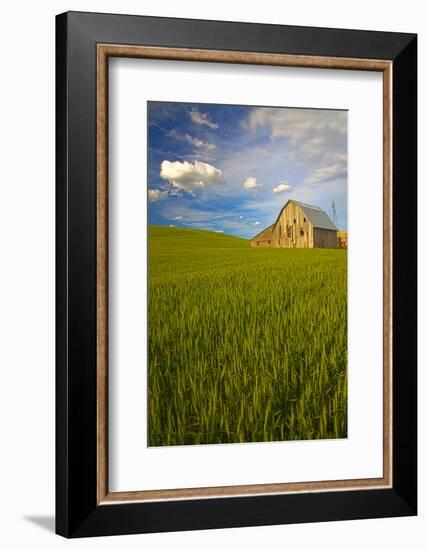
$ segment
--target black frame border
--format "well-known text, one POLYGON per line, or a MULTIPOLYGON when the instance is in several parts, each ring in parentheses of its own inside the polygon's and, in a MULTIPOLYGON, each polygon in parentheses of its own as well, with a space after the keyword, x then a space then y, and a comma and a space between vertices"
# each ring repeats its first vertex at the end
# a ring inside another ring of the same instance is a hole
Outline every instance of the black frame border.
POLYGON ((56 533, 66 537, 78 537, 327 521, 417 515, 417 163, 417 35, 409 34, 166 18, 73 12, 56 16, 56 533), (393 61, 393 311, 393 486, 389 489, 345 490, 273 495, 97 505, 96 260, 96 43, 154 46, 385 60, 393 61))

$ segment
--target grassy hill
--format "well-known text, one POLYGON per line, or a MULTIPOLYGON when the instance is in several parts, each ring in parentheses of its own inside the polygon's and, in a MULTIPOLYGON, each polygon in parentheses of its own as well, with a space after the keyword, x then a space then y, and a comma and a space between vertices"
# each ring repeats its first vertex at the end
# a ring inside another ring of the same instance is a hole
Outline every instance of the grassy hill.
POLYGON ((248 240, 222 233, 218 233, 210 231, 182 228, 157 226, 152 225, 148 227, 149 239, 153 242, 157 241, 165 246, 181 246, 218 248, 231 247, 246 248, 250 245, 248 240))
POLYGON ((149 244, 149 445, 168 445, 346 437, 347 431, 347 376, 347 250, 255 249, 244 239, 206 231, 150 226, 148 234, 149 244))

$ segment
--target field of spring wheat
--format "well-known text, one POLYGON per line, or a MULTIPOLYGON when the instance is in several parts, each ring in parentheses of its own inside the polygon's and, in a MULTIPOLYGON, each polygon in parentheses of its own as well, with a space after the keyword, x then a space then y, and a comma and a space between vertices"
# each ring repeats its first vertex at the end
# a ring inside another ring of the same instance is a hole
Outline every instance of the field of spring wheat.
POLYGON ((148 420, 149 446, 179 445, 343 438, 347 436, 347 251, 320 249, 253 249, 247 240, 206 231, 149 226, 149 301, 148 420))

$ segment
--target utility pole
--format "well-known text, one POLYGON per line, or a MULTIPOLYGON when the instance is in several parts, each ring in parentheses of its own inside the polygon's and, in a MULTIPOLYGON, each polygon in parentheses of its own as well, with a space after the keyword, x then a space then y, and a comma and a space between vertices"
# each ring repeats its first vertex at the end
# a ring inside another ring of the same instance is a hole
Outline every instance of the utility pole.
POLYGON ((332 214, 332 220, 334 225, 338 228, 337 222, 337 218, 336 207, 335 202, 333 201, 330 206, 331 206, 332 214))

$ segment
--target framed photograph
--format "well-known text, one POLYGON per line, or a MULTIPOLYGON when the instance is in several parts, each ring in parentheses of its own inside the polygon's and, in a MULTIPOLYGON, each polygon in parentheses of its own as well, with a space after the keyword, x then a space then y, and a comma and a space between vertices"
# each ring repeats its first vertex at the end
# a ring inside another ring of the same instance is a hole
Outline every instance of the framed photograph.
POLYGON ((417 35, 409 34, 70 12, 57 16, 57 150, 57 219, 56 526, 60 536, 75 537, 416 515, 417 511, 416 248, 417 237, 416 168, 417 35))

